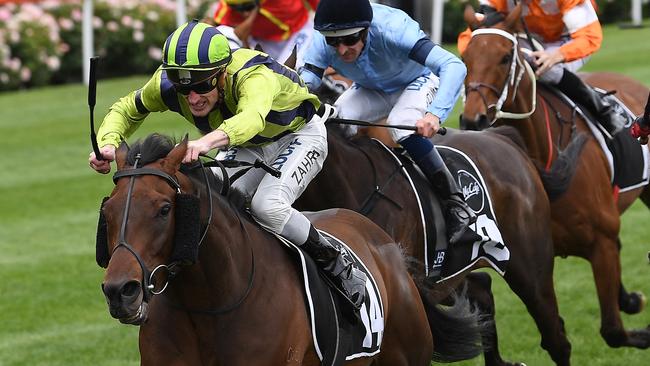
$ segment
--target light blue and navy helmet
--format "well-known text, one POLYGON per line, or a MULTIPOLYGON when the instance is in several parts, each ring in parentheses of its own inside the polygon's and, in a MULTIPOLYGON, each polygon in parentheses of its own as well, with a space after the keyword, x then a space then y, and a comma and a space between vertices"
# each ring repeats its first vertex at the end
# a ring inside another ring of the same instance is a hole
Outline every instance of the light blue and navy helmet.
POLYGON ((373 12, 369 0, 321 0, 319 3, 315 13, 314 24, 314 28, 327 37, 344 36, 356 33, 370 26, 373 16, 373 12))
POLYGON ((193 20, 182 25, 167 38, 163 50, 163 62, 162 69, 166 70, 169 80, 174 83, 187 85, 203 81, 225 69, 231 59, 231 51, 227 38, 213 26, 193 20))

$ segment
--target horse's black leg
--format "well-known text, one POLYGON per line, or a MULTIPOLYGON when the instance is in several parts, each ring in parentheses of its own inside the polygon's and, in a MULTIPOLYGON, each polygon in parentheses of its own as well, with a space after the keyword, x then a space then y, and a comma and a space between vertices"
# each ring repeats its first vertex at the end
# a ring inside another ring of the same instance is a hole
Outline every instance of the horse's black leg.
MULTIPOLYGON (((622 311, 628 314, 637 314, 641 312, 644 308, 646 303, 646 299, 644 295, 640 292, 636 292, 628 293, 625 288, 622 282, 619 291, 619 306, 622 311)), ((621 242, 619 236, 618 240, 618 248, 620 253, 622 247, 621 242)))
POLYGON ((489 274, 484 272, 472 272, 466 277, 467 289, 467 296, 470 300, 479 310, 485 321, 489 323, 482 335, 484 347, 484 358, 486 366, 500 366, 521 365, 518 363, 512 363, 503 360, 499 352, 498 341, 498 336, 495 321, 495 307, 493 295, 491 289, 491 278, 489 274))
MULTIPOLYGON (((571 345, 566 336, 563 321, 560 316, 553 281, 553 263, 552 253, 540 254, 539 250, 531 255, 538 256, 538 261, 524 260, 525 253, 512 253, 512 258, 520 258, 520 260, 511 260, 504 279, 526 306, 529 313, 534 320, 541 335, 541 347, 546 350, 557 365, 564 366, 570 365, 571 345), (531 268, 530 263, 534 263, 539 268, 531 268)), ((540 247, 548 247, 537 243, 540 247)))

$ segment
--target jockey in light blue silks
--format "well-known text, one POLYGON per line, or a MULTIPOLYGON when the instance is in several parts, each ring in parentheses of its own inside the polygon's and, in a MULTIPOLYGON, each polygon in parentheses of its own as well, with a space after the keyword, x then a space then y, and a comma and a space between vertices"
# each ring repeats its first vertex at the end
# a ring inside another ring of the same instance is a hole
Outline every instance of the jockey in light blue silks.
POLYGON ((435 134, 452 109, 459 95, 466 73, 466 68, 460 59, 432 42, 420 28, 418 23, 401 10, 378 4, 372 4, 367 0, 321 0, 316 11, 314 23, 316 31, 312 43, 305 53, 304 59, 305 65, 298 71, 310 90, 316 90, 320 85, 324 70, 330 66, 342 75, 352 80, 355 84, 340 96, 336 103, 340 118, 373 121, 386 118, 389 125, 415 125, 418 133, 414 134, 392 128, 392 138, 404 147, 431 183, 444 202, 449 242, 455 244, 470 225, 476 220, 475 214, 466 204, 463 196, 441 157, 428 138, 435 134))

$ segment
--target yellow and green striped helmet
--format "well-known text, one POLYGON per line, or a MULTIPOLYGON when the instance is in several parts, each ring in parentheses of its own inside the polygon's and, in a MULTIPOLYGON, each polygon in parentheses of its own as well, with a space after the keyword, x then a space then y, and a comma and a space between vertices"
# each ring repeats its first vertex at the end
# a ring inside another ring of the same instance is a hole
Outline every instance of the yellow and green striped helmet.
POLYGON ((178 75, 180 70, 186 70, 185 75, 190 74, 191 78, 188 83, 194 83, 203 80, 221 70, 225 68, 231 59, 231 50, 226 37, 211 25, 194 20, 182 25, 167 38, 163 50, 163 69, 167 70, 172 82, 179 82, 173 77, 178 75))

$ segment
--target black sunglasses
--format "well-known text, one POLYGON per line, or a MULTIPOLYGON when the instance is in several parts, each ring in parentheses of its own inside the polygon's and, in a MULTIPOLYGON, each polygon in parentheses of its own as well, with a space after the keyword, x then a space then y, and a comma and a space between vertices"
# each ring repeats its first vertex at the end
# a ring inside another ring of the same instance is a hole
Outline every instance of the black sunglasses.
POLYGON ((340 44, 347 46, 352 46, 359 42, 363 36, 364 30, 348 35, 344 36, 332 37, 325 37, 326 42, 329 46, 336 47, 340 44))
POLYGON ((216 88, 218 84, 218 79, 222 73, 218 73, 218 74, 203 81, 192 84, 186 85, 175 83, 174 82, 174 86, 177 92, 185 96, 189 95, 191 91, 193 91, 198 94, 205 94, 210 92, 216 88))
POLYGON ((236 11, 241 13, 246 12, 252 11, 257 5, 258 4, 254 1, 251 2, 239 4, 230 4, 229 7, 236 11))

